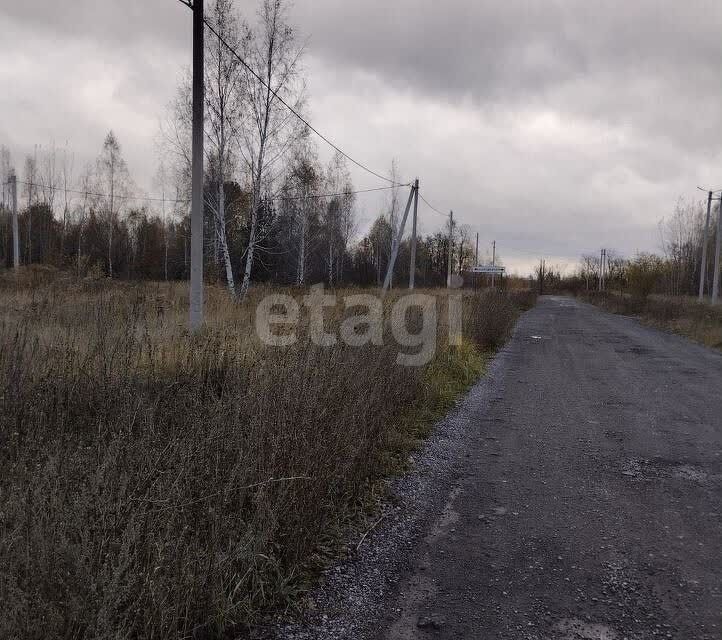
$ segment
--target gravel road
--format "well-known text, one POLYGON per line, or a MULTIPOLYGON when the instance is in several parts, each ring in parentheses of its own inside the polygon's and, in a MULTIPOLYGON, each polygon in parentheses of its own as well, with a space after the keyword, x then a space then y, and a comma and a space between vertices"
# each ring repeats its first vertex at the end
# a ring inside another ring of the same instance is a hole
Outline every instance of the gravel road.
POLYGON ((561 640, 719 639, 722 634, 722 480, 722 355, 673 335, 647 328, 630 318, 614 316, 570 299, 549 296, 521 318, 512 340, 496 357, 487 376, 476 385, 437 429, 415 462, 415 471, 394 482, 384 517, 351 557, 328 571, 323 584, 314 594, 309 619, 280 629, 279 637, 300 639, 391 640, 439 638, 561 640))

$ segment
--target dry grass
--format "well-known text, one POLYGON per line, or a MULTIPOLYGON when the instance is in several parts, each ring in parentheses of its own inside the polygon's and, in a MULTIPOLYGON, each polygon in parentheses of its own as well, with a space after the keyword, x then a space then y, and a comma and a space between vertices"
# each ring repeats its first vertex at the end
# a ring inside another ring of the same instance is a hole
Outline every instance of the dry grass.
POLYGON ((636 316, 643 322, 653 327, 683 335, 712 348, 722 349, 722 307, 699 302, 689 297, 672 297, 652 296, 645 298, 638 298, 608 293, 593 292, 586 295, 585 299, 613 313, 636 316))
POLYGON ((185 291, 182 285, 135 285, 28 276, 21 280, 0 279, 0 602, 0 638, 160 638, 213 637, 257 619, 264 611, 293 602, 307 586, 309 576, 360 509, 379 477, 400 467, 428 426, 483 369, 484 353, 505 341, 521 307, 534 303, 530 296, 481 295, 465 298, 465 333, 474 342, 452 349, 445 342, 442 321, 438 356, 424 369, 398 366, 396 345, 319 348, 303 337, 292 349, 263 347, 252 330, 253 301, 240 306, 229 301, 222 290, 209 289, 207 329, 195 336, 185 332, 185 291))

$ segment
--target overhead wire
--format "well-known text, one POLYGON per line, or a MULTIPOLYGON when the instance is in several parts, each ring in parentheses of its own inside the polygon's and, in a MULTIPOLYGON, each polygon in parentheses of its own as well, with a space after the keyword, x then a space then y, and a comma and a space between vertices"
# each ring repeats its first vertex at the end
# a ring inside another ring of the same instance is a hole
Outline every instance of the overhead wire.
POLYGON ((396 185, 358 190, 353 190, 333 193, 311 194, 304 196, 277 196, 265 199, 268 201, 290 201, 331 197, 339 197, 358 194, 382 191, 396 188, 398 186, 403 187, 412 185, 407 184, 405 185, 396 185))
MULTIPOLYGON (((61 186, 47 185, 37 182, 32 182, 17 180, 17 184, 37 187, 42 190, 62 191, 90 197, 96 197, 111 198, 110 194, 100 193, 89 191, 67 188, 61 186)), ((191 201, 187 199, 161 198, 163 197, 130 196, 117 194, 113 194, 113 199, 124 200, 133 200, 153 202, 163 202, 171 204, 176 203, 188 204, 191 201)))
MULTIPOLYGON (((406 184, 404 185, 394 185, 365 189, 343 191, 339 192, 310 194, 302 196, 277 196, 266 198, 266 201, 288 201, 310 199, 316 199, 347 196, 389 190, 396 188, 398 186, 404 187, 412 185, 406 184)), ((17 180, 16 183, 28 186, 35 186, 42 190, 64 191, 71 193, 92 197, 111 198, 110 194, 104 193, 66 188, 62 186, 47 186, 41 183, 35 182, 31 183, 26 181, 17 180)), ((171 204, 176 203, 187 204, 191 201, 187 199, 161 198, 163 197, 127 196, 115 194, 112 197, 121 200, 134 200, 156 202, 161 202, 171 204)), ((10 180, 3 185, 11 185, 10 180)))
POLYGON ((449 214, 441 212, 441 211, 428 202, 420 192, 419 193, 419 198, 434 212, 441 216, 448 218, 449 214))
MULTIPOLYGON (((373 170, 344 151, 331 140, 317 129, 291 105, 279 95, 278 90, 274 90, 244 59, 228 42, 204 16, 204 22, 206 26, 218 39, 224 46, 257 81, 264 87, 287 109, 301 122, 311 131, 332 148, 356 166, 370 174, 394 186, 400 187, 401 186, 406 186, 380 173, 373 170)), ((192 5, 187 3, 182 0, 178 1, 192 9, 192 5)))

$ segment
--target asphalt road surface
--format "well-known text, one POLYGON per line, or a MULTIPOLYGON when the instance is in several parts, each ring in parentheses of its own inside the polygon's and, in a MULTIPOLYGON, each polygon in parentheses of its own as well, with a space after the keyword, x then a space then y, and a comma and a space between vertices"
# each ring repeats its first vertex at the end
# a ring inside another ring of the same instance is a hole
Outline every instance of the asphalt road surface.
POLYGON ((469 438, 463 464, 443 503, 410 551, 410 563, 376 618, 374 636, 387 640, 416 638, 641 640, 649 638, 716 639, 722 638, 722 528, 721 524, 722 418, 722 354, 643 326, 631 318, 614 316, 566 298, 546 297, 522 319, 507 351, 496 394, 475 409, 473 389, 465 403, 469 438))

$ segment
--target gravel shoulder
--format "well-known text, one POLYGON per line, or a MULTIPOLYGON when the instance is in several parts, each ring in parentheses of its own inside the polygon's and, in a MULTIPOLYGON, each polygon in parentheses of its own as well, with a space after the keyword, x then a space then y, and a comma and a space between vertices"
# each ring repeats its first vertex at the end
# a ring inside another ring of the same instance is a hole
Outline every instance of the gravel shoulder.
POLYGON ((722 354, 567 298, 543 297, 538 306, 521 317, 511 341, 494 358, 487 373, 438 426, 417 457, 412 472, 391 482, 383 517, 356 552, 327 571, 322 584, 312 593, 313 607, 306 620, 279 628, 275 637, 292 639, 519 638, 600 639, 719 638, 722 624, 722 542, 720 517, 722 457, 722 354))

